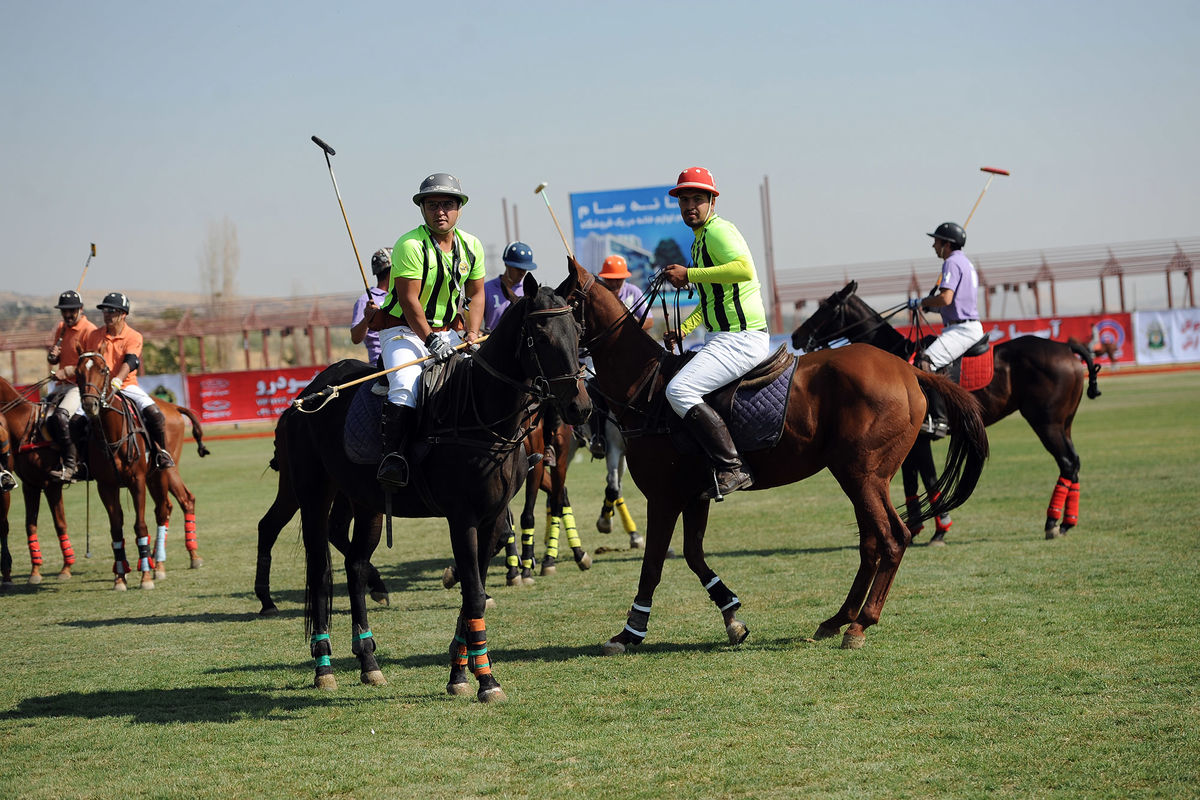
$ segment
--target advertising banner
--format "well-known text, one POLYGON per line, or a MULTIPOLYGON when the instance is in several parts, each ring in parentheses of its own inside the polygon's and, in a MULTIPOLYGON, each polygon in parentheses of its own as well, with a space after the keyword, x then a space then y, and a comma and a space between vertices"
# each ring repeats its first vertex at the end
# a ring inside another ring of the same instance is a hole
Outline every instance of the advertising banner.
MULTIPOLYGON (((1111 360, 1118 364, 1132 364, 1141 358, 1134 352, 1131 315, 1127 313, 1110 314, 999 320, 985 320, 982 327, 993 345, 1025 335, 1030 335, 1065 342, 1072 337, 1089 348, 1095 356, 1109 363, 1111 343, 1111 360)), ((928 327, 933 333, 941 332, 940 322, 928 327)), ((897 325, 897 329, 907 336, 910 331, 910 327, 897 325)), ((926 319, 940 319, 935 315, 926 314, 926 319)))
POLYGON ((189 404, 200 416, 203 423, 226 424, 276 420, 307 384, 320 372, 323 367, 309 366, 304 367, 213 373, 187 376, 189 404))
POLYGON ((1162 311, 1137 312, 1133 315, 1136 344, 1136 355, 1138 363, 1143 365, 1177 363, 1200 362, 1200 309, 1193 308, 1162 311))
POLYGON ((643 188, 570 194, 575 254, 580 264, 590 272, 598 272, 605 258, 611 255, 622 255, 626 260, 633 276, 628 280, 645 290, 648 278, 657 270, 671 263, 690 265, 691 246, 694 239, 693 231, 681 220, 677 201, 668 194, 673 185, 643 188))

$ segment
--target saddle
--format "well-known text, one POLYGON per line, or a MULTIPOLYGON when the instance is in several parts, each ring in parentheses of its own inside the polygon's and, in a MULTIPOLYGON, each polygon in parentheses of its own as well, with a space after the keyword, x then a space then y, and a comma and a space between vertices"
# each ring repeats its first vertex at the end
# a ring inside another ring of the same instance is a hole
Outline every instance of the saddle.
MULTIPOLYGON (((994 366, 989 337, 985 334, 982 338, 973 344, 964 354, 938 372, 968 391, 973 391, 987 386, 992 380, 994 373, 994 366)), ((934 337, 930 336, 922 341, 923 348, 933 341, 934 337)))

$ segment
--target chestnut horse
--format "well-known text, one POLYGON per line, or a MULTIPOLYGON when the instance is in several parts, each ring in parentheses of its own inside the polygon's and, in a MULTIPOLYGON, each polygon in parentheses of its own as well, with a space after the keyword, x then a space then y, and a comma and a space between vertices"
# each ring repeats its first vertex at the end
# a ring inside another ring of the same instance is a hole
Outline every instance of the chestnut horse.
MULTIPOLYGON (((1046 539, 1056 538, 1077 525, 1080 493, 1079 482, 1080 459, 1071 436, 1072 424, 1086 384, 1089 399, 1100 395, 1097 379, 1099 369, 1087 348, 1077 342, 1062 343, 1034 336, 1022 336, 993 346, 993 378, 989 384, 972 392, 982 407, 984 424, 989 426, 1018 410, 1058 465, 1059 476, 1048 508, 1044 530, 1046 539)), ((918 345, 901 334, 856 294, 857 283, 853 281, 821 303, 817 311, 791 334, 793 346, 809 351, 841 338, 867 343, 906 359, 914 353, 918 345)), ((931 463, 928 438, 922 436, 908 466, 931 463)), ((917 480, 906 466, 905 485, 907 495, 917 480)))
MULTIPOLYGON (((185 544, 190 556, 190 569, 198 568, 204 563, 198 552, 195 524, 195 498, 182 480, 178 466, 162 469, 153 467, 150 439, 132 403, 112 389, 109 368, 102 353, 107 343, 101 343, 101 352, 82 352, 76 367, 76 380, 81 392, 81 405, 90 422, 86 456, 90 478, 96 481, 98 494, 108 514, 114 557, 114 589, 124 591, 129 587, 125 575, 131 571, 126 554, 123 530, 124 517, 119 492, 126 487, 132 496, 135 515, 134 534, 138 551, 137 568, 141 574, 140 589, 154 589, 156 579, 165 578, 166 537, 172 506, 168 493, 174 495, 185 512, 185 544), (154 500, 157 534, 153 544, 148 535, 145 513, 146 490, 154 500)), ((207 456, 198 419, 191 410, 154 399, 165 419, 165 441, 177 466, 182 454, 185 415, 191 422, 199 456, 207 456)))
MULTIPOLYGON (((0 409, 8 430, 13 468, 19 478, 25 503, 25 528, 31 561, 29 584, 41 583, 43 562, 37 531, 41 494, 45 494, 62 553, 63 565, 57 576, 62 580, 69 579, 76 558, 68 535, 63 495, 63 484, 51 478, 49 472, 59 466, 60 452, 39 431, 47 403, 29 401, 7 380, 0 378, 0 409)), ((3 526, 0 530, 3 550, 0 560, 0 581, 7 585, 12 585, 12 560, 7 538, 9 526, 7 520, 10 498, 5 492, 3 526)))
MULTIPOLYGON (((922 505, 921 518, 928 518, 963 503, 975 487, 987 455, 987 441, 977 403, 965 391, 940 376, 926 375, 899 359, 867 346, 854 346, 801 357, 793 374, 781 436, 773 448, 742 454, 755 479, 751 491, 783 486, 828 468, 854 506, 859 532, 860 565, 842 608, 818 626, 815 638, 835 637, 845 625, 842 648, 858 648, 865 642, 865 630, 878 620, 911 535, 890 500, 889 483, 917 436, 927 408, 922 386, 938 390, 947 400, 953 435, 937 499, 922 505)), ((603 645, 605 654, 619 653, 645 640, 653 595, 660 579, 675 523, 683 514, 684 558, 722 614, 730 643, 744 641, 749 629, 735 614, 741 603, 704 560, 703 543, 711 503, 699 494, 714 481, 708 459, 680 450, 669 430, 681 427, 664 398, 665 385, 685 358, 669 354, 640 327, 617 297, 570 258, 570 280, 579 284, 572 296, 584 325, 583 344, 593 358, 596 391, 603 394, 624 434, 629 472, 647 500, 646 546, 638 589, 624 629, 603 645)))
POLYGON ((299 507, 306 554, 306 629, 316 666, 314 686, 329 690, 337 687, 331 664, 332 563, 328 543, 330 511, 335 498, 343 494, 352 506, 354 523, 345 559, 351 610, 351 640, 363 683, 380 685, 386 682, 375 658, 375 641, 366 618, 365 579, 379 537, 382 512, 410 518, 443 517, 448 521, 457 574, 461 583, 462 603, 451 650, 450 678, 445 690, 452 695, 471 694, 468 668, 478 682, 478 700, 485 702, 505 699, 487 653, 484 619, 486 570, 502 534, 508 531, 508 504, 525 480, 528 464, 521 446, 532 398, 554 397, 567 421, 581 421, 591 411, 578 364, 579 330, 564 300, 526 275, 525 296, 511 305, 475 354, 450 365, 445 387, 425 400, 422 411, 427 422, 410 436, 413 482, 386 495, 375 476, 379 462, 364 464, 350 458, 345 451, 346 418, 364 383, 335 391, 335 386, 370 376, 374 369, 360 361, 340 361, 318 375, 277 422, 276 458, 299 507))

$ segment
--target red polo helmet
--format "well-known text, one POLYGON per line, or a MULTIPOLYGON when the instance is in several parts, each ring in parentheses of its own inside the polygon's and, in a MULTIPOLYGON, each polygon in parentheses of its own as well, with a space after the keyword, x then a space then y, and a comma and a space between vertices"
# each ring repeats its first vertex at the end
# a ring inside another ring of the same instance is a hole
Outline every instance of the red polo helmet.
POLYGON ((714 197, 718 197, 719 193, 715 186, 715 181, 710 171, 702 167, 692 167, 686 169, 679 174, 676 186, 667 192, 673 197, 677 197, 680 190, 687 189, 699 189, 709 193, 714 197))

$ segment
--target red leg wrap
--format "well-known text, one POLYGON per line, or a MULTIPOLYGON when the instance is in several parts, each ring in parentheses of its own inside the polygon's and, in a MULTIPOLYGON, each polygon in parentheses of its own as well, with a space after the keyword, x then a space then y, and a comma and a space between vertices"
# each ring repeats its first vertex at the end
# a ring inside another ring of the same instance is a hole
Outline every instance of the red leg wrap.
POLYGON ((1077 482, 1072 482, 1069 489, 1066 500, 1064 522, 1073 526, 1078 524, 1078 517, 1080 493, 1080 484, 1077 482))
POLYGON ((39 541, 36 533, 28 535, 27 539, 32 565, 39 567, 43 564, 39 541))
POLYGON ((1070 486, 1070 481, 1060 475, 1056 484, 1047 512, 1047 518, 1057 520, 1062 517, 1066 500, 1070 486))
POLYGON ((75 562, 75 554, 68 535, 64 534, 59 536, 59 541, 64 560, 65 566, 72 566, 75 562))
POLYGON ((196 522, 194 513, 185 513, 185 547, 190 552, 195 552, 198 548, 196 536, 196 522))

